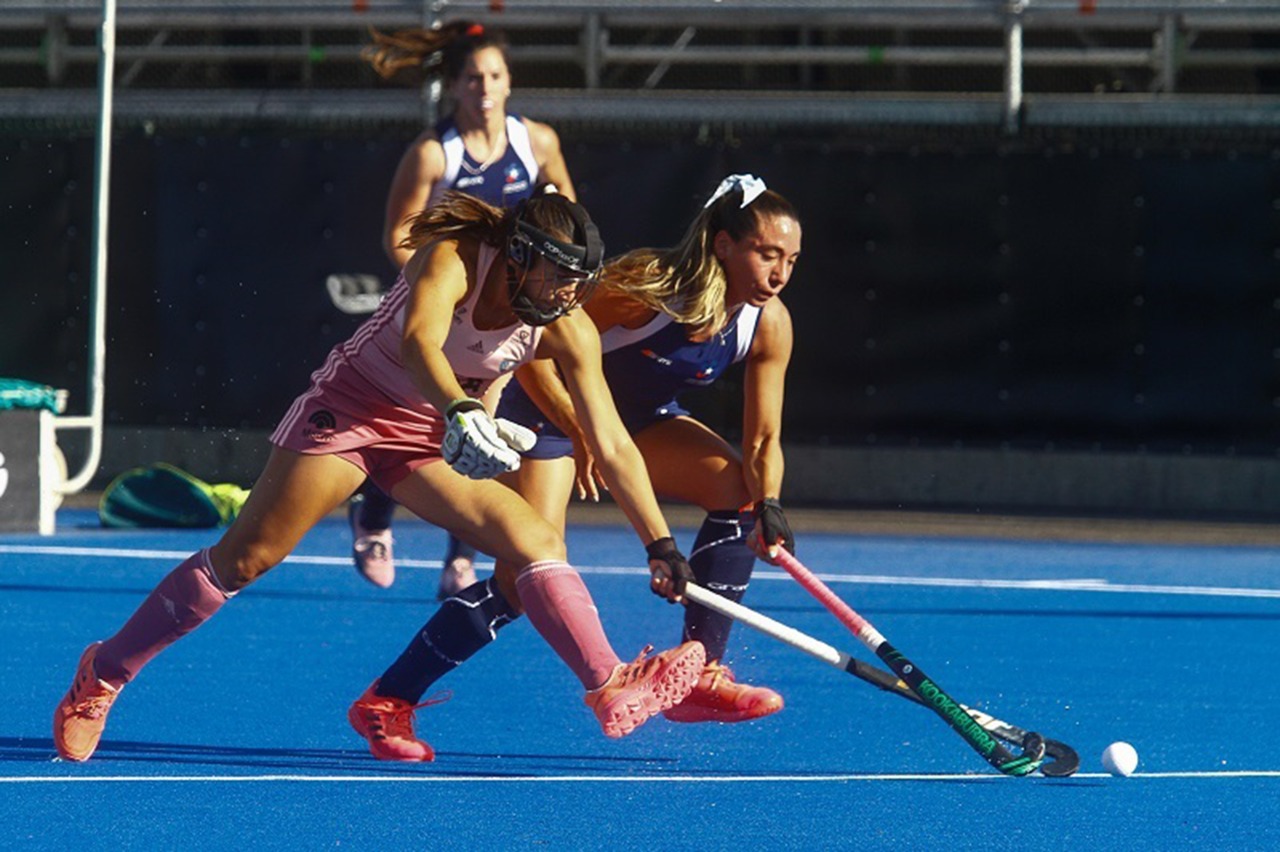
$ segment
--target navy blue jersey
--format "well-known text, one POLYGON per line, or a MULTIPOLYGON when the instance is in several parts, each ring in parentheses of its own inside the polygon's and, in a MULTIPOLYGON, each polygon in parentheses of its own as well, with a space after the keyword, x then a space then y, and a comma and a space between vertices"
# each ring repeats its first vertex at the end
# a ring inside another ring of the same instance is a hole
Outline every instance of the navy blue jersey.
MULTIPOLYGON (((628 430, 634 434, 655 421, 689 414, 679 403, 680 394, 689 389, 712 385, 732 364, 746 357, 758 323, 760 309, 744 304, 729 320, 724 329, 699 343, 688 340, 686 328, 662 313, 639 329, 611 328, 601 335, 604 373, 614 397, 615 404, 628 430)), ((533 458, 555 458, 571 453, 570 442, 541 412, 515 381, 504 390, 497 414, 526 426, 538 433, 538 444, 526 455, 533 458)))
POLYGON ((436 127, 436 134, 445 152, 445 171, 441 178, 434 184, 426 205, 430 207, 438 202, 445 191, 452 190, 463 192, 498 207, 509 207, 532 195, 537 183, 539 169, 533 152, 527 127, 518 115, 508 114, 506 118, 507 143, 501 157, 487 164, 478 162, 467 152, 454 120, 450 118, 441 121, 436 127))

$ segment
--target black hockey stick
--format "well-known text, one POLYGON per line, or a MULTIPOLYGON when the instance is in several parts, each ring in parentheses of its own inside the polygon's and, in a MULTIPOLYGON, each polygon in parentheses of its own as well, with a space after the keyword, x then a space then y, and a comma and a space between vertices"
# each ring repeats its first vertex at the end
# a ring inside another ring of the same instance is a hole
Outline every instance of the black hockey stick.
MULTIPOLYGON (((734 619, 882 689, 936 710, 934 706, 912 691, 908 684, 893 675, 855 659, 848 654, 782 623, 700 587, 691 584, 686 587, 685 597, 690 601, 734 619)), ((1061 776, 1075 772, 1079 764, 1078 756, 1070 747, 1055 741, 1044 741, 1038 734, 1030 733, 979 711, 956 703, 958 710, 972 720, 971 725, 1023 749, 1023 756, 1015 756, 996 742, 997 749, 1005 753, 1008 761, 1027 761, 1011 766, 1011 774, 1030 774, 1038 764, 1046 775, 1061 776), (1051 763, 1040 763, 1045 754, 1054 759, 1051 763)))
MULTIPOLYGON (((854 658, 848 658, 848 662, 839 667, 851 674, 883 690, 920 704, 924 703, 902 680, 890 673, 854 658)), ((1074 774, 1079 769, 1079 756, 1073 748, 1057 740, 1043 738, 1045 749, 1045 759, 1039 767, 1041 773, 1050 777, 1065 777, 1074 774)), ((985 730, 1004 741, 1023 748, 1030 734, 1025 730, 983 712, 960 704, 961 708, 985 730)))
POLYGON ((1021 776, 1034 772, 1043 761, 1045 750, 1043 739, 1039 734, 1027 733, 1021 755, 1015 755, 973 719, 962 706, 900 651, 890 644, 878 630, 837 596, 816 576, 783 547, 777 549, 779 564, 813 595, 896 674, 924 704, 936 713, 991 765, 1006 775, 1021 776))

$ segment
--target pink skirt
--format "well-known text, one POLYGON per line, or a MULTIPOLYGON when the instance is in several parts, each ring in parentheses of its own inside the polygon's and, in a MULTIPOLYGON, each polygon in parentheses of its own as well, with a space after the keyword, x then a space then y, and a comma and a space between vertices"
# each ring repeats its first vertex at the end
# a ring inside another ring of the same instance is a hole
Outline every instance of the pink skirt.
POLYGON ((304 454, 337 456, 347 460, 371 478, 386 492, 417 468, 441 459, 440 449, 446 427, 444 416, 424 401, 418 408, 397 404, 354 368, 334 350, 320 369, 313 374, 311 387, 296 399, 271 436, 274 445, 304 454))

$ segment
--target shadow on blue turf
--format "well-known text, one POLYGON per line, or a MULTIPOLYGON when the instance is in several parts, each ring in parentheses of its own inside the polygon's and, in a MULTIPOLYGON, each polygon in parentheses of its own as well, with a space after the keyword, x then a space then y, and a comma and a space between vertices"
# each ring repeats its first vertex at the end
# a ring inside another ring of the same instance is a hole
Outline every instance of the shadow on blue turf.
MULTIPOLYGON (((345 590, 330 592, 302 591, 285 591, 251 588, 244 591, 245 597, 282 600, 332 602, 368 604, 391 604, 399 606, 439 607, 439 601, 434 597, 391 597, 372 594, 354 594, 345 590)), ((86 585, 64 586, 40 584, 0 583, 0 592, 29 592, 64 594, 80 596, 95 594, 143 598, 151 592, 154 588, 86 585)))
MULTIPOLYGON (((362 749, 254 748, 111 740, 104 740, 92 760, 92 767, 117 766, 123 763, 165 764, 170 768, 189 770, 194 766, 214 766, 291 772, 376 771, 380 773, 411 772, 429 768, 433 774, 474 774, 479 771, 492 776, 518 777, 541 776, 549 773, 595 771, 610 767, 625 767, 629 773, 649 769, 665 772, 676 762, 676 758, 582 755, 519 754, 441 751, 434 763, 419 764, 378 761, 362 749)), ((54 757, 55 749, 51 738, 0 737, 0 762, 47 764, 54 757)))

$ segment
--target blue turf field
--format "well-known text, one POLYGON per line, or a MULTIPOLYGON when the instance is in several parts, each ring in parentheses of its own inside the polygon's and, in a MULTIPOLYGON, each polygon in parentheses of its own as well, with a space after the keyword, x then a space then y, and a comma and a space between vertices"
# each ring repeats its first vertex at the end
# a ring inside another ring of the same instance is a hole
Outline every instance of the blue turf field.
MULTIPOLYGON (((1270 750, 1280 695, 1280 552, 1277 548, 1165 546, 807 534, 798 541, 803 561, 959 700, 1077 747, 1082 771, 1068 780, 1000 778, 935 716, 743 627, 735 631, 730 661, 741 678, 769 683, 786 696, 787 708, 775 717, 739 726, 678 726, 658 719, 621 742, 603 738, 571 675, 523 621, 446 682, 453 700, 419 712, 419 730, 440 752, 433 765, 375 762, 344 721, 347 706, 400 650, 431 611, 443 533, 418 522, 397 524, 401 575, 390 591, 369 586, 348 566, 346 525, 334 519, 316 529, 291 559, 154 662, 118 701, 99 753, 83 766, 53 761, 49 719, 85 643, 113 632, 172 565, 213 538, 209 533, 103 531, 88 511, 63 510, 55 537, 0 535, 0 642, 5 700, 0 706, 0 846, 7 848, 269 849, 512 848, 804 849, 925 847, 1081 849, 1280 848, 1280 764, 1270 750), (1135 743, 1142 759, 1137 776, 1124 780, 1103 775, 1097 755, 1118 738, 1135 743)), ((678 639, 678 612, 648 593, 638 543, 622 528, 575 527, 569 553, 586 577, 619 654, 628 658, 648 641, 666 647, 678 639)), ((858 656, 871 658, 821 606, 778 569, 762 565, 745 603, 858 656)))

